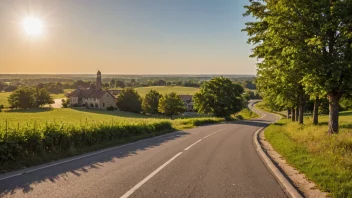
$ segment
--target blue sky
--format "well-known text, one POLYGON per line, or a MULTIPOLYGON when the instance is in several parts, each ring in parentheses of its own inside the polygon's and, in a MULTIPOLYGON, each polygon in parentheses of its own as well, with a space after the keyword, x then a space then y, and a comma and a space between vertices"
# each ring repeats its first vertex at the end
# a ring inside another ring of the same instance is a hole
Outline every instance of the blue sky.
POLYGON ((29 0, 25 1, 15 0, 2 0, 0 4, 0 30, 3 34, 0 38, 0 53, 6 55, 0 59, 1 73, 95 73, 98 68, 105 73, 128 74, 255 74, 255 60, 248 58, 251 46, 246 43, 247 37, 245 32, 241 32, 245 22, 251 19, 242 17, 243 5, 247 4, 249 0, 113 0, 29 0), (30 15, 34 15, 44 21, 45 33, 42 38, 29 38, 24 34, 19 24, 24 17, 30 15))

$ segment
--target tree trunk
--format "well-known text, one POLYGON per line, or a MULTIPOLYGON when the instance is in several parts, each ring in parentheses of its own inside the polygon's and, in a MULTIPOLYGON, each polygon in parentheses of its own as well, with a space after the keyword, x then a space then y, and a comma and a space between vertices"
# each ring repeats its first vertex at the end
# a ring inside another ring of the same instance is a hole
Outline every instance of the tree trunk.
POLYGON ((287 119, 289 119, 291 114, 291 109, 289 107, 287 110, 287 119))
POLYGON ((299 119, 299 108, 297 105, 295 112, 296 113, 295 117, 295 121, 297 121, 298 123, 299 119))
POLYGON ((330 94, 328 95, 329 103, 329 117, 328 130, 328 134, 338 133, 339 123, 338 124, 339 118, 339 101, 341 97, 340 94, 330 94))
POLYGON ((294 123, 295 119, 295 114, 296 116, 295 112, 295 108, 292 108, 292 109, 291 113, 292 111, 291 115, 291 119, 294 123))
POLYGON ((318 97, 317 96, 314 102, 313 118, 313 123, 314 125, 318 125, 318 118, 319 110, 320 102, 318 97))
POLYGON ((300 96, 299 107, 299 117, 298 121, 299 119, 299 124, 303 124, 304 122, 304 115, 303 111, 304 111, 305 100, 303 94, 300 96))

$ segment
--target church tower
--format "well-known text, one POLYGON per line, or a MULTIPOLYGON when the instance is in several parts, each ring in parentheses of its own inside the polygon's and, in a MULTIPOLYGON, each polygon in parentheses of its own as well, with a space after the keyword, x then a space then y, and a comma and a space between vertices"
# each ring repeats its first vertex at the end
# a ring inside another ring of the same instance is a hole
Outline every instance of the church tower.
POLYGON ((96 89, 102 89, 101 73, 99 70, 98 70, 97 74, 96 85, 96 89))

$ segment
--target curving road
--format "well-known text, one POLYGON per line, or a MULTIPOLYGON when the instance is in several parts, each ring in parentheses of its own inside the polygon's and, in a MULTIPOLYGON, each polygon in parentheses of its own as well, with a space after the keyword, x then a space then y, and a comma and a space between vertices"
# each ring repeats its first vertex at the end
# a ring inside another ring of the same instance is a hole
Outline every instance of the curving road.
POLYGON ((253 135, 258 129, 275 120, 275 116, 268 114, 261 118, 249 121, 241 121, 200 127, 193 129, 176 132, 126 145, 64 160, 15 172, 0 176, 0 197, 125 197, 148 197, 152 198, 163 197, 261 197, 286 197, 284 192, 258 156, 253 146, 253 135))

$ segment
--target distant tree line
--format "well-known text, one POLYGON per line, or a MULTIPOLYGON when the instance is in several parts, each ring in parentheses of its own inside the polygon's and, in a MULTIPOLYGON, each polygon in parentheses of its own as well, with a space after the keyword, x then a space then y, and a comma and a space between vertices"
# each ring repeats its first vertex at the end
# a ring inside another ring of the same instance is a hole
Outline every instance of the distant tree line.
MULTIPOLYGON (((243 88, 240 84, 236 84, 224 77, 218 77, 204 83, 201 87, 199 92, 195 94, 193 98, 194 103, 194 107, 200 114, 207 114, 220 117, 230 118, 231 115, 240 111, 246 104, 249 99, 246 99, 243 88)), ((117 106, 119 110, 137 113, 143 112, 150 114, 158 114, 160 113, 169 116, 177 115, 186 111, 184 103, 179 95, 174 92, 163 95, 154 90, 150 90, 143 99, 133 88, 124 88, 117 98, 117 106)))

